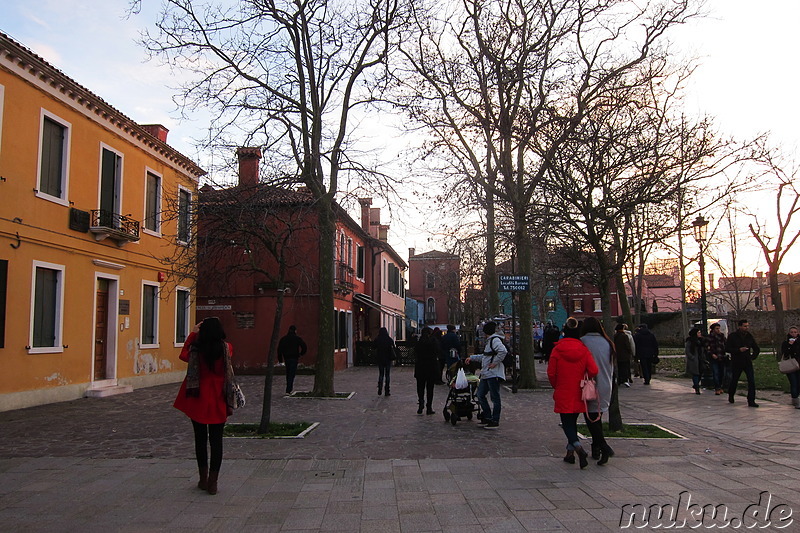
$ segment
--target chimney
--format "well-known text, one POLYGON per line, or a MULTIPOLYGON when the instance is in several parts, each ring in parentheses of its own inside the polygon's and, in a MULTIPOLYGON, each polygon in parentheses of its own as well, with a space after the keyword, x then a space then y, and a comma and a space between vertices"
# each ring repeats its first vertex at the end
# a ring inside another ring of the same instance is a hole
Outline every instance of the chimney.
POLYGON ((415 248, 409 248, 409 259, 413 257, 415 254, 415 248))
POLYGON ((165 143, 167 142, 167 136, 169 130, 162 125, 158 124, 151 125, 140 125, 147 133, 165 143))
POLYGON ((238 172, 239 182, 239 186, 254 187, 259 183, 259 168, 260 160, 262 156, 260 147, 241 147, 236 150, 239 166, 238 172))
POLYGON ((370 225, 370 207, 372 203, 372 198, 359 198, 358 200, 361 206, 361 227, 365 232, 369 233, 370 225))
POLYGON ((384 242, 388 242, 388 237, 389 225, 386 225, 382 224, 378 226, 378 239, 384 242))

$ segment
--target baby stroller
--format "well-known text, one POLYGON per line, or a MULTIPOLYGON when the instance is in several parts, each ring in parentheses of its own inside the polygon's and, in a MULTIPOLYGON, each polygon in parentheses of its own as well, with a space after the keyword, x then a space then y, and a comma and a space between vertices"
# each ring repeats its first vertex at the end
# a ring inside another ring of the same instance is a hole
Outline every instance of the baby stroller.
POLYGON ((461 360, 450 366, 450 372, 453 376, 448 383, 449 390, 443 410, 443 414, 445 421, 449 421, 454 427, 461 418, 473 419, 473 412, 480 418, 480 406, 475 397, 479 379, 461 360), (457 373, 459 368, 464 368, 468 383, 467 388, 456 388, 455 384, 457 373))

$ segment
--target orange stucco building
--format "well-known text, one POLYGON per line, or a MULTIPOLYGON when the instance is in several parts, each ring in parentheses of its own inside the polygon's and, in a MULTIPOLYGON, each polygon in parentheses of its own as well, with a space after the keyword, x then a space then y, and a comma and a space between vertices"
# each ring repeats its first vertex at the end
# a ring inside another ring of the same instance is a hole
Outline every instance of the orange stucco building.
POLYGON ((0 32, 0 353, 5 367, 0 376, 0 411, 85 396, 99 396, 182 379, 186 367, 177 359, 183 340, 190 330, 195 307, 191 284, 170 274, 170 269, 154 258, 171 256, 176 248, 191 243, 190 205, 203 169, 167 145, 165 127, 139 125, 20 44, 0 32), (168 206, 175 206, 174 216, 166 216, 168 206))

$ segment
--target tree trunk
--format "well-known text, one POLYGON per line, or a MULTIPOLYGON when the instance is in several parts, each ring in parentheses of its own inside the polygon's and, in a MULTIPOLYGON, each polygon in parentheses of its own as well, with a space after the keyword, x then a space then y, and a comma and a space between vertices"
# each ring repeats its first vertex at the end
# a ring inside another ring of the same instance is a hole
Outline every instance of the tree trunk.
MULTIPOLYGON (((271 419, 271 400, 273 385, 275 356, 281 333, 281 327, 284 298, 284 291, 278 292, 276 304, 276 311, 273 323, 273 328, 267 352, 267 370, 264 383, 262 410, 258 431, 259 434, 263 434, 268 433, 271 419)), ((278 286, 283 286, 283 276, 281 275, 278 286)))
POLYGON ((318 201, 319 239, 319 294, 320 308, 318 349, 313 392, 314 396, 334 396, 334 338, 335 334, 333 316, 334 307, 333 290, 334 272, 333 268, 335 235, 336 224, 332 198, 328 195, 324 195, 318 201))
POLYGON ((496 267, 495 219, 494 198, 492 190, 493 184, 493 180, 487 188, 486 213, 487 218, 486 235, 486 245, 485 292, 488 306, 489 318, 495 315, 499 309, 499 304, 498 281, 496 267))
MULTIPOLYGON (((533 319, 532 314, 532 297, 530 291, 522 291, 519 296, 519 312, 520 332, 519 336, 520 344, 520 374, 518 384, 519 388, 533 389, 538 387, 533 345, 532 330, 533 319)), ((532 246, 525 229, 525 214, 523 209, 516 209, 515 214, 515 245, 517 250, 518 266, 518 273, 530 276, 532 260, 532 246)))
POLYGON ((780 349, 786 332, 786 328, 784 323, 785 317, 782 299, 778 283, 778 265, 772 265, 769 274, 770 292, 774 307, 774 320, 775 330, 773 338, 773 347, 776 358, 780 358, 780 349))

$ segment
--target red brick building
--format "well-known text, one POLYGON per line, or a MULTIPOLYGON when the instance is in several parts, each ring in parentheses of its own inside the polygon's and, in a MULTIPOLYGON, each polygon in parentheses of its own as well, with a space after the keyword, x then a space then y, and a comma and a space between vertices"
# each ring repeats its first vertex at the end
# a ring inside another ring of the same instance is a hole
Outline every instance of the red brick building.
POLYGON ((409 296, 424 305, 424 314, 421 322, 426 325, 459 324, 463 322, 461 299, 460 274, 460 256, 438 251, 432 251, 421 254, 415 254, 415 249, 411 248, 409 252, 409 296))

